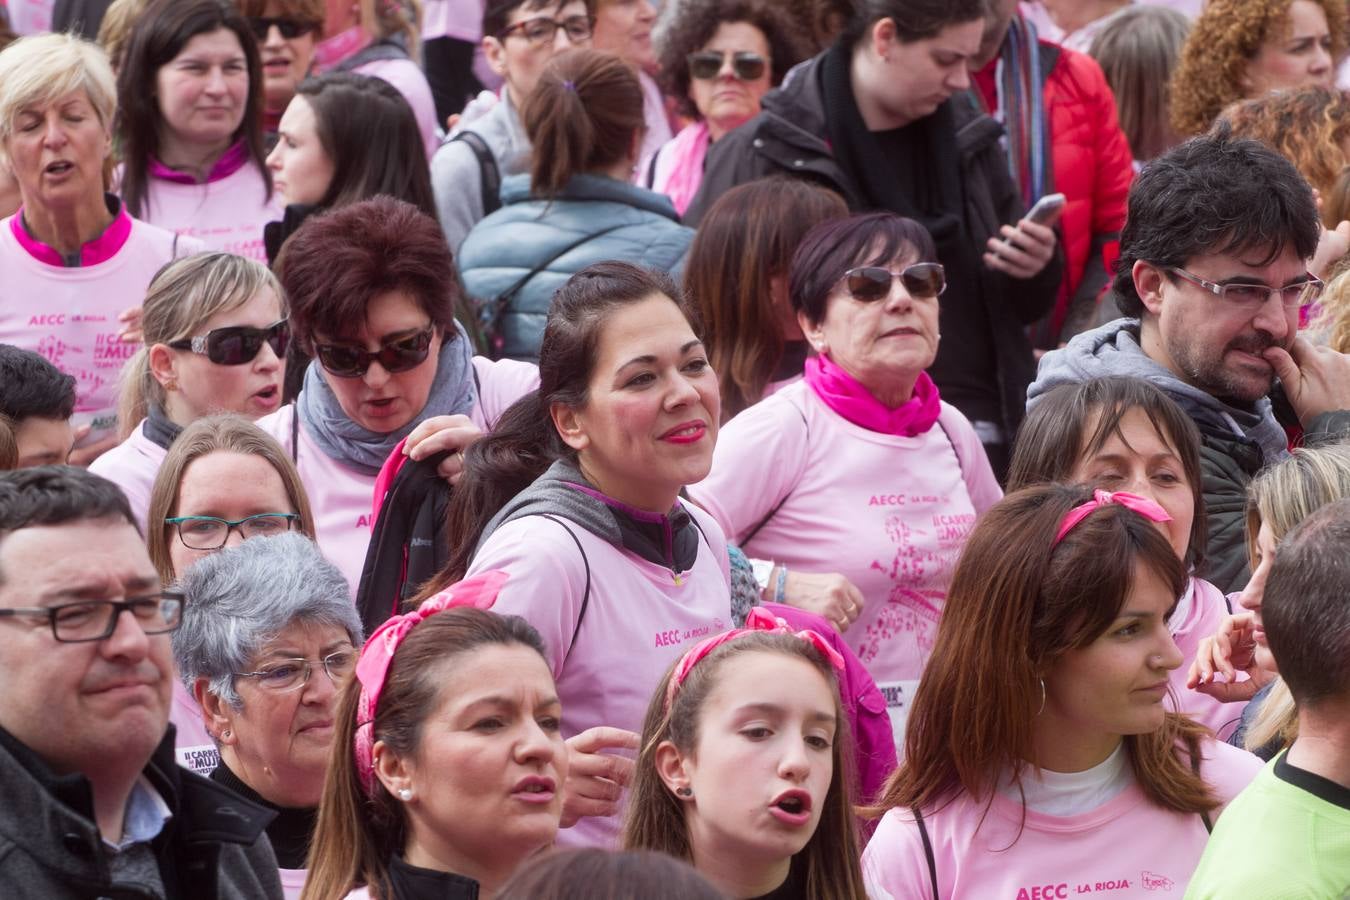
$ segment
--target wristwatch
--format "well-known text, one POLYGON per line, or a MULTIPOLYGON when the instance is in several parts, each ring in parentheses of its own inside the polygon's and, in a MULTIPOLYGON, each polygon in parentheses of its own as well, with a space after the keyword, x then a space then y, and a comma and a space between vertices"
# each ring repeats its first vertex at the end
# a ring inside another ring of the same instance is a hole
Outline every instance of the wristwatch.
POLYGON ((768 589, 772 572, 776 564, 773 560, 749 559, 754 579, 759 587, 761 593, 768 589))

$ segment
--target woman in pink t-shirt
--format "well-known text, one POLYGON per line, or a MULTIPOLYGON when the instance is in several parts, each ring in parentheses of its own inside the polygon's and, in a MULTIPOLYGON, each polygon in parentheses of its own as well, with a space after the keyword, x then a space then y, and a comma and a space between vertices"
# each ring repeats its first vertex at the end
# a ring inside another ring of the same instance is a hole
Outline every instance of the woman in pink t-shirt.
POLYGON ((886 812, 862 859, 872 898, 1065 897, 1109 891, 1112 898, 1152 897, 1160 890, 1182 893, 1204 848, 1213 819, 1261 768, 1255 756, 1215 741, 1203 727, 1165 707, 1170 674, 1183 661, 1168 622, 1190 579, 1166 531, 1172 519, 1162 506, 1140 495, 1060 485, 1037 485, 1010 495, 987 512, 973 529, 954 574, 933 653, 915 701, 902 764, 878 805, 886 812))
POLYGON ((777 564, 766 580, 763 597, 781 602, 793 593, 788 572, 835 572, 850 581, 854 589, 820 611, 834 622, 883 691, 898 747, 902 743, 905 716, 936 633, 952 568, 975 518, 1002 495, 975 428, 957 409, 943 402, 926 371, 937 353, 940 298, 947 281, 931 238, 920 223, 885 212, 823 222, 805 235, 789 270, 789 295, 798 323, 816 354, 806 360, 804 379, 753 405, 725 425, 709 477, 689 487, 690 495, 750 557, 777 564))
POLYGON ((846 759, 852 744, 840 703, 838 679, 846 663, 821 634, 807 630, 796 631, 764 608, 752 608, 745 627, 708 638, 688 650, 663 678, 649 704, 624 834, 625 848, 656 850, 690 862, 728 897, 789 900, 865 900, 846 759))
POLYGON ((154 0, 133 27, 117 78, 121 115, 118 128, 122 161, 119 190, 131 214, 178 233, 195 236, 211 248, 263 260, 263 226, 279 214, 264 161, 261 103, 262 73, 258 45, 246 21, 233 4, 213 0, 154 0))
MULTIPOLYGON (((1195 426, 1178 405, 1152 384, 1137 378, 1107 377, 1061 386, 1039 398, 1020 428, 1010 469, 1008 491, 1045 482, 1081 483, 1107 490, 1127 490, 1158 502, 1172 517, 1165 527, 1174 550, 1190 572, 1203 571, 1205 520, 1201 490, 1200 439, 1195 426)), ((1183 664, 1169 674, 1168 708, 1188 714, 1223 738, 1237 724, 1238 711, 1213 698, 1187 690, 1187 672, 1203 639, 1214 632, 1230 611, 1230 604, 1218 588, 1193 574, 1168 623, 1172 635, 1183 655, 1183 664)))

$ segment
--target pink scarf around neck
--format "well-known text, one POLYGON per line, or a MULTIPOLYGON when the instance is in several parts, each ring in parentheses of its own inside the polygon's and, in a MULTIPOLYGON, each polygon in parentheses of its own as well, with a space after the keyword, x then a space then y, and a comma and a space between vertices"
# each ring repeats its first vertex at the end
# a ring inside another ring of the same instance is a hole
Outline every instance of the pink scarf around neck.
POLYGON ((916 380, 911 398, 896 408, 887 407, 865 387, 825 355, 808 358, 805 364, 805 381, 829 408, 850 422, 875 432, 906 437, 912 437, 927 432, 937 420, 940 412, 940 399, 938 390, 926 372, 921 372, 916 380))
POLYGON ((654 185, 654 190, 667 195, 671 200, 678 214, 683 216, 697 193, 704 174, 704 165, 710 141, 710 135, 706 122, 701 121, 685 126, 672 140, 669 151, 674 161, 663 182, 654 185))

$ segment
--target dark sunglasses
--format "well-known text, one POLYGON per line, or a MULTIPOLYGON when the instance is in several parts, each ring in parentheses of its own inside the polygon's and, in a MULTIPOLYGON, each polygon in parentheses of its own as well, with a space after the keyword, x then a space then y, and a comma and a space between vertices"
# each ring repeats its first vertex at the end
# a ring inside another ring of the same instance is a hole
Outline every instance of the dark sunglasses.
POLYGON ((276 26, 284 39, 293 39, 314 31, 318 29, 320 23, 286 18, 248 17, 248 21, 250 28, 258 41, 263 43, 267 38, 272 26, 276 26))
MULTIPOLYGON (((717 51, 700 51, 687 55, 687 62, 691 77, 700 80, 711 80, 717 78, 722 69, 726 53, 717 51)), ((754 81, 764 74, 767 64, 766 58, 758 54, 746 51, 737 51, 732 54, 732 69, 736 78, 743 81, 754 81)))
POLYGON ((944 267, 937 263, 916 263, 896 272, 881 266, 865 266, 848 270, 843 277, 850 295, 855 299, 866 302, 872 302, 886 299, 890 293, 893 279, 898 277, 906 291, 915 299, 935 299, 945 291, 946 285, 944 267))
POLYGON ((334 376, 346 378, 356 378, 364 375, 372 363, 377 361, 388 373, 399 373, 415 368, 427 359, 432 338, 435 331, 435 325, 429 325, 423 329, 409 336, 383 342, 378 351, 372 352, 359 347, 347 345, 315 344, 315 355, 324 369, 334 376))
POLYGON ((283 319, 265 328, 245 326, 233 326, 213 329, 205 335, 177 340, 167 344, 171 349, 186 350, 206 355, 212 363, 230 366, 247 364, 253 361, 265 343, 270 345, 277 358, 284 358, 290 339, 288 319, 283 319))

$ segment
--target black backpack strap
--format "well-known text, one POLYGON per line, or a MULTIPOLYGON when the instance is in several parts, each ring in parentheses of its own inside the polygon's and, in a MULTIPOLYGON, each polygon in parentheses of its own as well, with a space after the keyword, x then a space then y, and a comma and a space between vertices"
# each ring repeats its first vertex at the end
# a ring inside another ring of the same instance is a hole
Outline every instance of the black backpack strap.
POLYGON ((499 327, 501 318, 509 304, 531 279, 546 269, 556 261, 578 247, 598 237, 626 226, 625 222, 582 236, 551 256, 540 262, 508 288, 491 299, 485 324, 485 332, 493 358, 500 358, 502 343, 499 327))
POLYGON ((918 807, 914 805, 911 809, 918 827, 928 867, 932 892, 934 900, 941 900, 938 885, 935 856, 926 824, 918 807))
MULTIPOLYGON (((1201 768, 1199 748, 1197 746, 1196 750, 1190 754, 1192 771, 1198 778, 1201 774, 1201 768)), ((1212 834, 1214 826, 1208 810, 1200 812, 1200 816, 1208 833, 1212 834)))
POLYGON ((580 610, 568 648, 564 658, 564 665, 569 657, 580 631, 588 605, 591 582, 591 572, 586 554, 577 536, 570 526, 562 519, 550 514, 542 513, 542 517, 549 519, 560 525, 574 541, 581 556, 585 571, 585 586, 580 610))
POLYGON ((501 186, 501 173, 495 156, 482 137, 475 132, 466 130, 457 133, 449 140, 462 142, 469 146, 479 163, 483 211, 484 217, 501 208, 500 190, 501 186))

